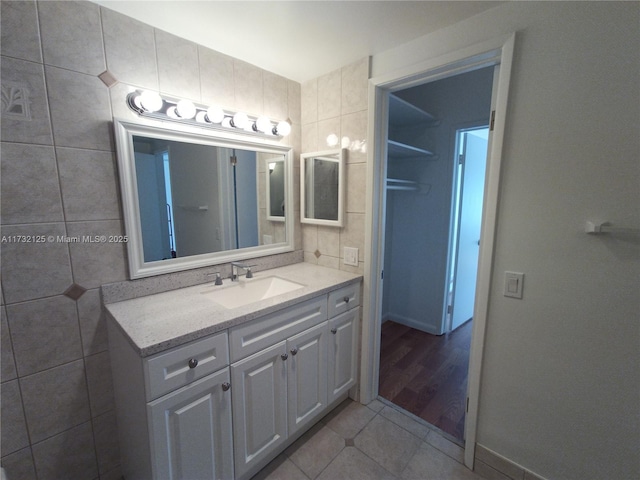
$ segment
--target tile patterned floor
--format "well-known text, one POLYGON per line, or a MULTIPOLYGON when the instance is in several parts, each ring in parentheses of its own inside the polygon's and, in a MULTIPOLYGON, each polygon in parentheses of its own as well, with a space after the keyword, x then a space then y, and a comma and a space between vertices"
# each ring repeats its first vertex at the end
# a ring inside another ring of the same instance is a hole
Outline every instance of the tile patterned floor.
POLYGON ((467 469, 463 464, 463 448, 406 414, 376 400, 365 406, 347 399, 255 476, 252 480, 460 480, 482 480, 480 476, 467 469))

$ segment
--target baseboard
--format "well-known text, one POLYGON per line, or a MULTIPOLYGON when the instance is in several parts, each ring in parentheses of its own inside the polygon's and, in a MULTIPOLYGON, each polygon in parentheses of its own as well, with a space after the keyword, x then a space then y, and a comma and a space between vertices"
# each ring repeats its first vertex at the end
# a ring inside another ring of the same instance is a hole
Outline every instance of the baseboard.
POLYGON ((500 455, 485 447, 480 444, 476 444, 474 463, 474 472, 487 479, 492 480, 548 480, 543 477, 500 455))
POLYGON ((391 312, 385 314, 382 318, 382 323, 390 320, 395 322, 430 334, 437 335, 441 334, 439 330, 435 326, 424 323, 412 318, 406 317, 402 315, 396 314, 391 312))

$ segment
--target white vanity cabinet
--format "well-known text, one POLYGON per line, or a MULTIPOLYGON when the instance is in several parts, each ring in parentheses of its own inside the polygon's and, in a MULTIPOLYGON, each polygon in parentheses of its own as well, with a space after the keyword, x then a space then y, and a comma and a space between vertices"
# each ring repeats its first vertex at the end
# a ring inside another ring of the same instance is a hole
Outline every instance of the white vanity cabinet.
POLYGON ((225 479, 248 480, 338 403, 346 398, 357 377, 359 305, 360 283, 350 284, 318 295, 265 315, 254 314, 252 320, 243 320, 219 332, 147 357, 141 357, 114 317, 108 322, 110 347, 124 480, 191 479, 225 479))
POLYGON ((360 286, 357 284, 348 286, 330 293, 328 297, 329 312, 330 318, 328 324, 330 334, 329 338, 328 393, 328 403, 332 403, 356 384, 357 379, 358 337, 358 328, 360 296, 360 286))
POLYGON ((233 390, 234 448, 236 478, 247 478, 256 473, 289 438, 323 412, 327 405, 327 299, 326 295, 302 303, 237 327, 230 329, 231 373, 233 390))
POLYGON ((230 440, 232 433, 232 418, 227 331, 220 333, 147 358, 141 358, 132 348, 119 329, 109 323, 109 338, 121 451, 123 476, 128 480, 177 479, 191 480, 195 478, 222 479, 233 478, 233 452, 230 440))
POLYGON ((154 462, 154 478, 181 479, 226 479, 233 478, 233 453, 229 439, 232 434, 230 380, 228 367, 147 404, 154 462))

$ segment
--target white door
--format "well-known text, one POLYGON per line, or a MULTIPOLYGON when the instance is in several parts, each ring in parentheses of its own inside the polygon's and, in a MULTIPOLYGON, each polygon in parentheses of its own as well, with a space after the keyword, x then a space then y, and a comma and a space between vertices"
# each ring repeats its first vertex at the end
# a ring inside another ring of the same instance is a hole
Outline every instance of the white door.
POLYGON ((472 318, 474 306, 479 252, 479 243, 481 231, 482 212, 488 139, 488 127, 460 132, 463 151, 462 156, 462 177, 460 187, 460 208, 458 233, 452 304, 451 331, 472 318))
POLYGON ((248 471, 284 442, 287 437, 287 398, 286 387, 287 377, 286 342, 284 341, 231 365, 231 374, 233 389, 233 426, 235 453, 235 471, 237 477, 244 478, 248 471))
POLYGON ((288 372, 288 423, 290 436, 318 416, 327 405, 327 346, 328 324, 325 322, 287 340, 287 348, 289 357, 288 372))
POLYGON ((198 478, 221 479, 233 478, 233 452, 232 447, 231 392, 229 388, 229 369, 227 368, 196 381, 188 386, 166 395, 148 404, 151 430, 153 467, 154 479, 189 480, 198 478))
POLYGON ((356 382, 357 371, 358 339, 358 324, 359 308, 354 308, 329 320, 330 337, 329 338, 329 365, 328 369, 329 377, 329 404, 351 388, 356 382))

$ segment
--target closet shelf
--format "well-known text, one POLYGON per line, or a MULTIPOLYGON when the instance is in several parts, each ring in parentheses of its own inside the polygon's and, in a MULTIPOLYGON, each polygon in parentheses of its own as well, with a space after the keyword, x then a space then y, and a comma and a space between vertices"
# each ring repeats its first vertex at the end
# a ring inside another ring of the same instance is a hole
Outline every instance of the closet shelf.
POLYGON ((393 178, 387 178, 386 182, 386 186, 387 190, 402 191, 416 191, 424 194, 429 193, 431 186, 430 184, 425 184, 410 180, 397 179, 393 178))
POLYGON ((437 118, 431 114, 390 93, 389 98, 389 124, 397 127, 408 126, 418 124, 434 124, 438 122, 437 118))
POLYGON ((425 157, 434 160, 438 157, 434 153, 428 150, 388 139, 388 156, 395 158, 410 158, 425 157))

